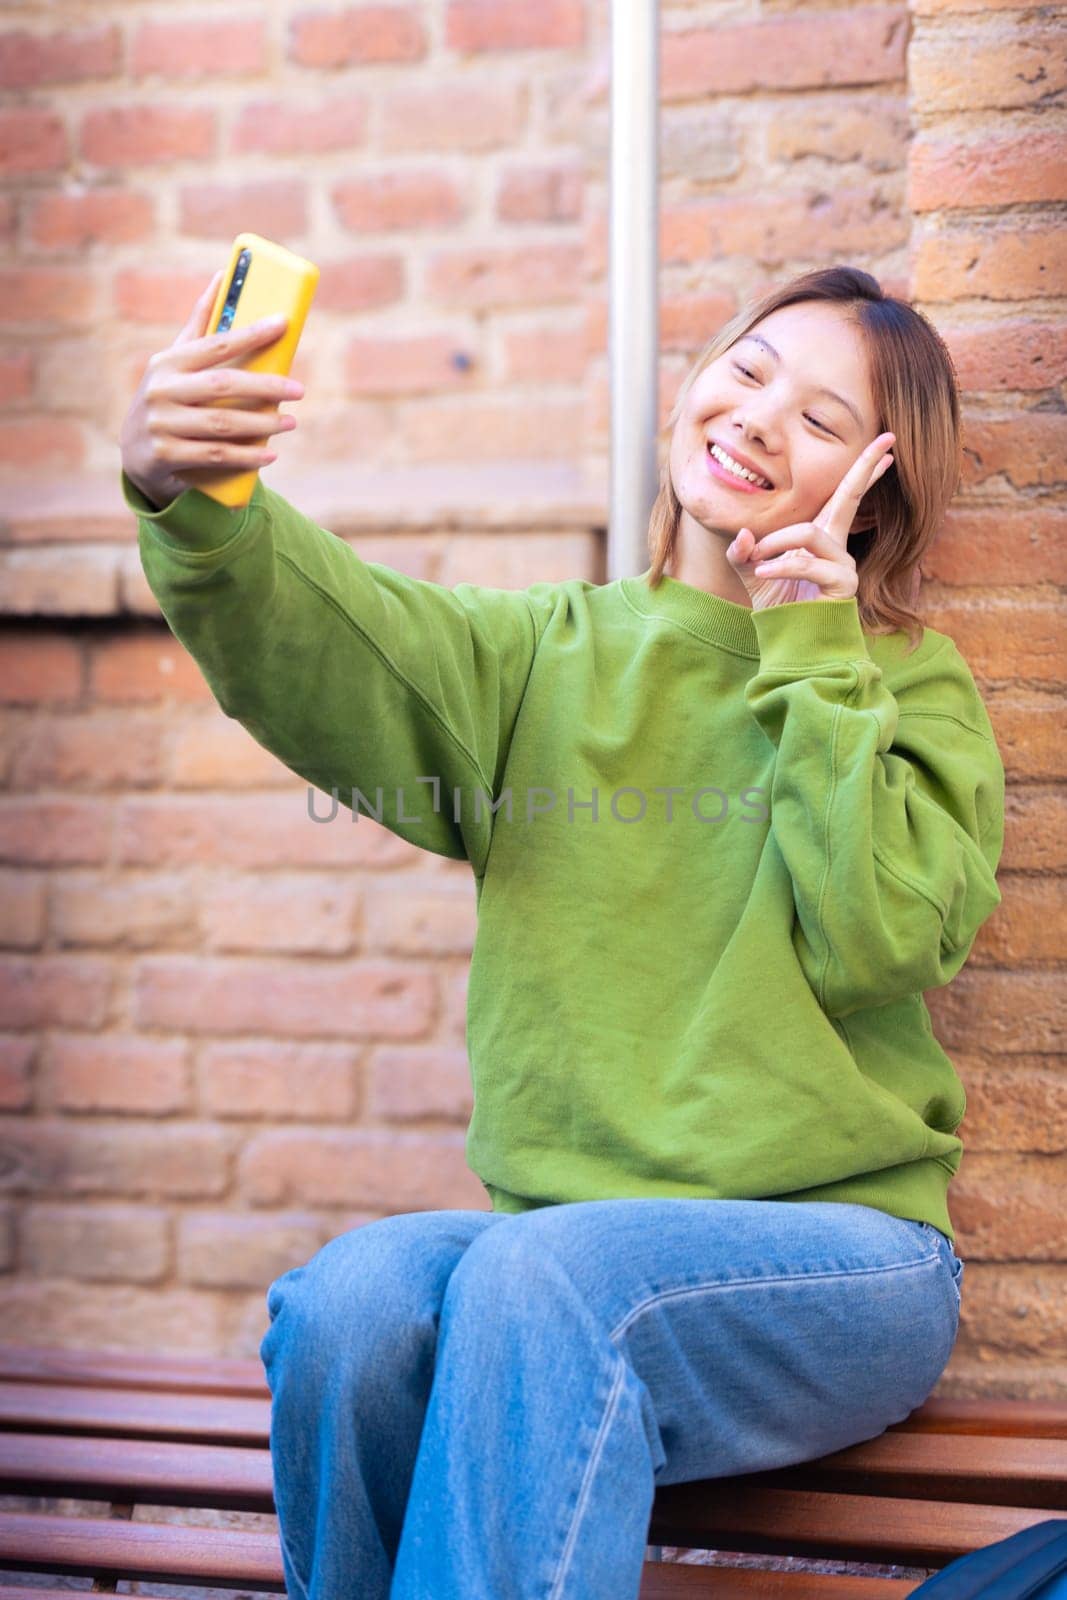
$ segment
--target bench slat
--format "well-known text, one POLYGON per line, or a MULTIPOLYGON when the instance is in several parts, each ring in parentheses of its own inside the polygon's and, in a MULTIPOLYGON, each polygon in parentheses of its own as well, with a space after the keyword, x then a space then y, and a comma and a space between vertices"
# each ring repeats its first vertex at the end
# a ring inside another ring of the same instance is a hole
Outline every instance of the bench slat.
POLYGON ((12 1569, 58 1574, 103 1576, 113 1571, 125 1579, 241 1587, 247 1584, 273 1592, 286 1592, 278 1535, 201 1527, 20 1513, 0 1513, 0 1565, 12 1569))
POLYGON ((121 1440, 0 1432, 0 1493, 164 1505, 195 1506, 271 1514, 275 1512, 271 1458, 267 1450, 126 1439, 121 1440))
MULTIPOLYGON (((273 1512, 271 1463, 267 1449, 156 1441, 0 1431, 0 1489, 8 1493, 50 1493, 77 1498, 133 1499, 156 1504, 190 1504, 273 1512)), ((818 1461, 746 1476, 751 1487, 872 1495, 1063 1509, 1067 1500, 1067 1463, 1056 1441, 992 1440, 962 1461, 951 1439, 941 1436, 894 1438, 884 1435, 818 1461)))
MULTIPOLYGON (((711 1567, 681 1563, 648 1563, 643 1568, 639 1600, 904 1600, 918 1586, 918 1582, 835 1575, 761 1571, 757 1569, 711 1567)), ((70 1600, 72 1590, 0 1586, 0 1600, 70 1600)), ((255 1588, 254 1583, 230 1574, 216 1581, 215 1587, 255 1588)), ((277 1591, 260 1582, 259 1591, 269 1593, 277 1591)))
POLYGON ((160 1356, 139 1351, 111 1349, 87 1350, 0 1344, 0 1381, 23 1380, 171 1390, 187 1393, 246 1395, 258 1399, 268 1394, 262 1362, 235 1358, 160 1356))
POLYGON ((959 1436, 936 1433, 906 1435, 887 1429, 887 1433, 806 1464, 749 1475, 747 1482, 768 1487, 809 1488, 819 1492, 841 1492, 1027 1507, 1053 1507, 1055 1511, 1067 1510, 1067 1445, 1057 1440, 968 1436, 962 1449, 959 1436))
POLYGON ((660 1487, 656 1494, 648 1537, 650 1543, 683 1548, 704 1548, 863 1562, 886 1562, 938 1568, 966 1553, 998 1541, 1055 1515, 1049 1508, 1024 1508, 853 1495, 825 1495, 813 1492, 751 1487, 751 1481, 731 1479, 660 1487))
POLYGON ((683 1563, 646 1563, 643 1572, 639 1600, 730 1600, 901 1600, 918 1588, 920 1580, 911 1580, 814 1573, 767 1571, 756 1569, 700 1566, 683 1563))
POLYGON ((148 1435, 160 1439, 215 1441, 252 1447, 266 1446, 269 1441, 270 1400, 229 1396, 171 1394, 135 1389, 99 1389, 72 1385, 43 1385, 31 1382, 1 1382, 0 1387, 0 1428, 110 1434, 120 1436, 148 1435))
MULTIPOLYGON (((39 1347, 0 1343, 0 1383, 25 1380, 102 1387, 169 1390, 185 1394, 226 1394, 270 1401, 261 1362, 234 1358, 155 1356, 136 1350, 73 1350, 62 1347, 39 1347)), ((891 1433, 912 1432, 974 1433, 993 1436, 1067 1439, 1067 1402, 1052 1400, 1007 1400, 995 1398, 933 1398, 886 1431, 891 1433)))

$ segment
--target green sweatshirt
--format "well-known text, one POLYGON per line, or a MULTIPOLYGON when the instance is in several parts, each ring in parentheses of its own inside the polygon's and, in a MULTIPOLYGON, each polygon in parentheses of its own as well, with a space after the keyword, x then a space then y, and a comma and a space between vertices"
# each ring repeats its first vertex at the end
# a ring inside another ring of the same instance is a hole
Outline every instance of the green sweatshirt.
POLYGON ((508 590, 465 582, 450 589, 370 562, 259 481, 248 507, 232 511, 192 488, 156 512, 123 473, 125 503, 137 514, 142 567, 173 633, 195 658, 222 710, 317 790, 315 814, 329 816, 334 793, 349 827, 370 816, 410 843, 473 866, 478 922, 469 975, 467 1040, 475 1099, 465 1151, 495 1210, 512 1213, 561 1202, 643 1196, 852 1202, 930 1223, 955 1241, 946 1194, 962 1156, 963 1085, 932 1031, 922 992, 949 983, 965 962, 978 929, 1001 900, 995 876, 1003 843, 1004 771, 985 705, 954 641, 930 628, 908 657, 906 634, 864 635, 855 600, 801 601, 758 612, 667 577, 654 591, 637 576, 598 585, 579 578, 508 590))

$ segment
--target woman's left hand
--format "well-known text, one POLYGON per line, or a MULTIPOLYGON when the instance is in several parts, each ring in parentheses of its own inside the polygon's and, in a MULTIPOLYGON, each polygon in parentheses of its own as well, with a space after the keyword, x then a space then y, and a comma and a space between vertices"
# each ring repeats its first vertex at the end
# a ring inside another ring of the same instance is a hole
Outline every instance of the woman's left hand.
POLYGON ((892 456, 885 453, 896 437, 890 432, 879 435, 858 457, 813 522, 796 523, 762 536, 758 541, 749 529, 743 526, 726 552, 727 559, 746 587, 755 611, 800 600, 854 597, 858 589, 856 562, 847 549, 847 539, 862 497, 892 463, 892 456))

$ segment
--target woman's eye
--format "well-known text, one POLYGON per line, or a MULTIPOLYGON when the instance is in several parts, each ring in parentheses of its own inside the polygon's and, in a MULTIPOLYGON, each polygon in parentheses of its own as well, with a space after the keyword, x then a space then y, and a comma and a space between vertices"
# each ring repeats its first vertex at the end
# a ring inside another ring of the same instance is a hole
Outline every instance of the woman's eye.
MULTIPOLYGON (((804 415, 817 427, 834 437, 833 432, 827 425, 823 424, 813 417, 807 414, 804 415)), ((740 371, 744 375, 750 378, 756 379, 756 374, 739 363, 735 363, 736 370, 740 371)))

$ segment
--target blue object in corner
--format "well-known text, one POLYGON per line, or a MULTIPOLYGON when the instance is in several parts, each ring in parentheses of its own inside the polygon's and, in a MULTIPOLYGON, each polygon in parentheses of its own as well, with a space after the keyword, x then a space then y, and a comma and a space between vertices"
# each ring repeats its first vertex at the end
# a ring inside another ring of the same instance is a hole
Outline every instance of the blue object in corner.
POLYGON ((1067 1518, 1044 1520, 1005 1539, 984 1547, 956 1560, 911 1592, 912 1600, 1067 1600, 1067 1518))

